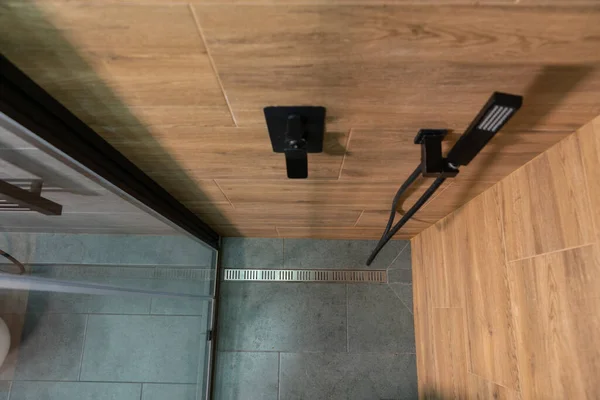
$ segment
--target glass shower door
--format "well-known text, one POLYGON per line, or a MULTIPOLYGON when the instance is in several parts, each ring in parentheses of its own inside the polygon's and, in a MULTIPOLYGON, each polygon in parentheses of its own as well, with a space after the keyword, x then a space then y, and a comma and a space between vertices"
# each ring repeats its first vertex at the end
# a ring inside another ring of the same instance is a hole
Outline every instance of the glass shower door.
POLYGON ((0 399, 4 394, 12 400, 41 398, 55 400, 98 398, 142 400, 170 398, 187 400, 207 398, 210 374, 216 262, 217 252, 164 217, 141 203, 66 155, 48 145, 4 114, 0 115, 0 288, 0 399))

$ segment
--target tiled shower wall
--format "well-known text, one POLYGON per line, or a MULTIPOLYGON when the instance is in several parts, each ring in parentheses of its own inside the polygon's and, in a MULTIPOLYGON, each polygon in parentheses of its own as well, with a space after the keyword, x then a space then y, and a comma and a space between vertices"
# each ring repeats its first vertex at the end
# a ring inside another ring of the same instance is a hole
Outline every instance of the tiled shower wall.
MULTIPOLYGON (((203 368, 208 316, 208 302, 190 299, 143 296, 116 295, 102 296, 63 293, 31 292, 0 290, 0 316, 12 327, 13 349, 0 371, 0 400, 31 400, 35 399, 54 400, 90 399, 131 400, 156 400, 163 399, 196 400, 198 383, 203 368)), ((211 266, 212 255, 210 250, 183 236, 82 235, 0 233, 0 247, 31 265, 32 275, 173 292, 208 294, 210 281, 189 279, 211 266)))
MULTIPOLYGON (((387 269, 393 284, 362 284, 223 282, 221 286, 215 395, 217 400, 370 399, 417 399, 417 387, 412 302, 410 247, 407 241, 391 241, 369 269, 387 269)), ((363 269, 365 260, 377 242, 362 241, 291 239, 257 239, 229 238, 224 241, 221 264, 227 268, 306 268, 363 269)))

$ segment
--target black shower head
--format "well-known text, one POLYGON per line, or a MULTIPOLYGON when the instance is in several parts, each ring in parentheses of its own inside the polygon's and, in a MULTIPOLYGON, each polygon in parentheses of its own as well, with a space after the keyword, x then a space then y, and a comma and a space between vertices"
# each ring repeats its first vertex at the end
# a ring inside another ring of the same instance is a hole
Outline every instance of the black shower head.
POLYGON ((488 101, 473 121, 448 154, 447 161, 456 167, 468 164, 495 135, 516 112, 522 106, 522 96, 508 94, 495 92, 488 101))

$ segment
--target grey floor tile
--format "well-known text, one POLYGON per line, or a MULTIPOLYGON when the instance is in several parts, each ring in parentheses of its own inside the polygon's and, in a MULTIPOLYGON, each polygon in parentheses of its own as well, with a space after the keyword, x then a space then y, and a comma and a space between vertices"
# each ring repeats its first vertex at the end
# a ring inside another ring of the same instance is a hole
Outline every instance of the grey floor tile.
POLYGON ((150 296, 146 297, 129 295, 120 296, 112 295, 91 295, 67 293, 47 292, 33 292, 29 294, 28 305, 28 312, 39 313, 99 313, 122 314, 148 314, 150 311, 150 296))
POLYGON ((13 382, 10 400, 100 400, 140 400, 141 384, 125 383, 100 383, 78 382, 13 382))
POLYGON ((280 398, 288 400, 304 399, 351 400, 393 399, 400 400, 417 399, 416 358, 411 354, 388 354, 368 353, 362 354, 340 353, 281 353, 280 398))
POLYGON ((141 400, 196 400, 197 386, 192 384, 145 384, 143 386, 141 400))
MULTIPOLYGON (((91 295, 53 292, 30 292, 28 300, 28 312, 41 313, 104 313, 127 314, 148 314, 150 310, 150 297, 126 295, 121 296, 111 295, 91 295)), ((72 265, 66 266, 34 265, 31 273, 37 277, 49 278, 77 282, 99 284, 121 287, 131 287, 141 289, 148 289, 154 268, 123 268, 115 266, 100 266, 72 265)))
POLYGON ((391 269, 412 269, 411 251, 411 247, 410 242, 405 242, 406 246, 402 249, 401 253, 400 253, 389 267, 391 269))
POLYGON ((25 234, 21 233, 8 233, 0 237, 0 242, 8 245, 3 247, 18 259, 28 263, 61 263, 139 265, 150 264, 204 266, 211 265, 213 251, 206 246, 184 235, 127 235, 105 234, 74 234, 40 233, 25 234))
POLYGON ((225 238, 223 242, 222 252, 223 268, 282 268, 283 262, 283 239, 236 238, 225 238))
MULTIPOLYGON (((305 239, 284 239, 284 268, 321 268, 344 269, 361 269, 366 267, 365 262, 376 245, 378 241, 370 240, 327 240, 305 239)), ((391 264, 402 248, 406 245, 406 241, 391 241, 382 250, 369 268, 376 269, 385 269, 391 264)))
POLYGON ((344 285, 332 284, 228 282, 224 282, 221 288, 219 324, 219 349, 224 350, 273 351, 346 351, 346 295, 344 285))
MULTIPOLYGON (((152 297, 151 314, 174 315, 190 315, 207 316, 209 301, 195 298, 157 296, 152 297)), ((165 280, 155 280, 152 285, 153 289, 161 292, 187 294, 202 295, 210 295, 210 290, 212 283, 208 281, 165 280)))
POLYGON ((179 316, 147 316, 89 315, 82 365, 81 380, 96 381, 196 383, 200 349, 201 336, 199 332, 202 325, 201 317, 179 316))
POLYGON ((389 285, 390 287, 407 307, 413 313, 413 289, 412 284, 393 283, 389 285))
POLYGON ((364 352, 387 352, 410 353, 415 353, 413 316, 391 289, 386 285, 348 285, 348 333, 349 351, 357 353, 364 352))
POLYGON ((0 400, 8 400, 9 396, 10 387, 11 383, 10 381, 0 381, 0 400))
POLYGON ((15 379, 24 380, 77 380, 80 367, 81 355, 87 316, 78 314, 54 314, 48 315, 28 314, 25 319, 15 375, 15 379))
POLYGON ((412 283, 412 270, 408 269, 390 269, 387 271, 388 277, 388 283, 412 283))
POLYGON ((215 374, 215 400, 278 400, 279 354, 275 352, 264 353, 260 352, 218 352, 216 360, 217 364, 215 374))

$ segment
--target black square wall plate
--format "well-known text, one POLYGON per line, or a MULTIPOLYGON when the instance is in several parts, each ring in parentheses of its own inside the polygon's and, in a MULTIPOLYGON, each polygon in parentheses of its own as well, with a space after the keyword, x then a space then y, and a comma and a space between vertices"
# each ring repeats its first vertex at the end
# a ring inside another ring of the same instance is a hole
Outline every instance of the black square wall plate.
POLYGON ((272 106, 264 108, 264 113, 273 149, 274 152, 283 153, 286 145, 285 140, 288 117, 291 115, 296 115, 300 117, 302 121, 304 129, 304 137, 306 141, 305 149, 309 153, 319 153, 323 151, 323 142, 325 127, 325 120, 326 108, 318 106, 272 106))

